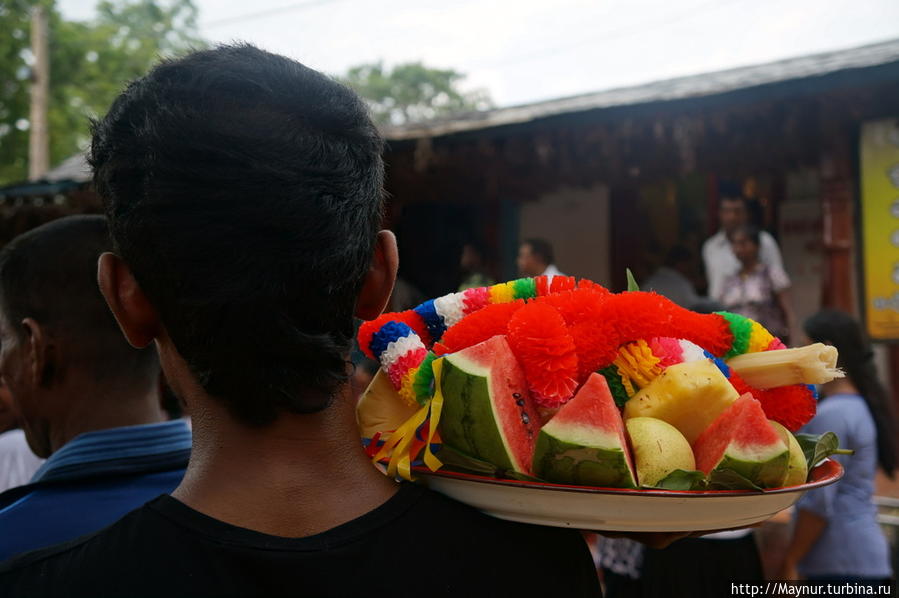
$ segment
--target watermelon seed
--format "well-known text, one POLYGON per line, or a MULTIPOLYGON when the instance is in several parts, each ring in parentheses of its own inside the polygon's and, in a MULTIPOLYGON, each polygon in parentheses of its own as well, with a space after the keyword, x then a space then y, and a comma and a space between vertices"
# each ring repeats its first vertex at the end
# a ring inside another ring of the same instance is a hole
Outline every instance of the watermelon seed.
POLYGON ((524 406, 525 402, 524 400, 519 398, 515 401, 518 406, 524 406))
POLYGON ((521 398, 521 394, 516 392, 515 392, 512 394, 513 398, 517 399, 521 398))
POLYGON ((522 412, 521 415, 522 420, 525 425, 529 424, 529 417, 527 413, 526 412, 522 412))

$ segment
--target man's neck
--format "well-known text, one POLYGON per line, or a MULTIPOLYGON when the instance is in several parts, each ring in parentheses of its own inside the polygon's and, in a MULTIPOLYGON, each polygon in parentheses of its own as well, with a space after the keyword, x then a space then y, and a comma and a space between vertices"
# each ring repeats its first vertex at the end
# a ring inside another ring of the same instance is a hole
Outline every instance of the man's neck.
POLYGON ((376 470, 362 451, 352 406, 353 398, 347 393, 336 400, 344 404, 336 404, 320 413, 303 415, 283 414, 271 425, 259 428, 243 425, 232 418, 223 407, 207 397, 193 411, 194 447, 187 473, 173 496, 197 511, 230 524, 272 535, 287 537, 304 537, 322 532, 359 517, 386 502, 397 491, 397 485, 376 470))
POLYGON ((150 386, 142 393, 136 393, 133 389, 125 390, 113 388, 82 387, 59 391, 60 395, 70 400, 71 406, 61 418, 50 428, 50 446, 52 454, 79 435, 88 432, 137 425, 162 422, 168 418, 161 408, 157 388, 150 386))

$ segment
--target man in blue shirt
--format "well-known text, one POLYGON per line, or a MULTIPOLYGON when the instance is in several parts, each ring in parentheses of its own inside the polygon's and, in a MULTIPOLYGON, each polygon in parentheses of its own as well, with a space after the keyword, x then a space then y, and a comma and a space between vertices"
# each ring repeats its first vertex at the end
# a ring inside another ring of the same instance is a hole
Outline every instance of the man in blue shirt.
POLYGON ((0 254, 0 372, 21 415, 26 438, 34 454, 47 459, 28 484, 0 494, 0 561, 25 551, 61 542, 101 529, 142 504, 177 487, 189 458, 191 435, 185 421, 168 421, 159 403, 159 361, 153 348, 135 350, 123 339, 96 285, 96 265, 99 255, 110 248, 106 220, 100 216, 70 216, 47 224, 15 238, 0 254))

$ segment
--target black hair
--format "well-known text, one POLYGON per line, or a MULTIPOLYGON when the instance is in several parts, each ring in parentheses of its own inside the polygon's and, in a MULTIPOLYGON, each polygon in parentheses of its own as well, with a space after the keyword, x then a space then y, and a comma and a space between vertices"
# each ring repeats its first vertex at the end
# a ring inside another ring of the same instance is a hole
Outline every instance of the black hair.
POLYGON ((698 299, 695 303, 688 307, 691 311, 703 314, 710 314, 725 310, 725 307, 715 299, 702 297, 698 299))
POLYGON ((523 244, 528 245, 532 254, 540 258, 545 264, 549 265, 554 263, 554 254, 552 246, 548 241, 538 238, 532 238, 524 241, 523 244))
POLYGON ((753 225, 749 224, 745 224, 738 227, 728 234, 728 238, 731 242, 735 236, 739 234, 744 234, 758 247, 760 247, 761 238, 760 236, 761 232, 760 229, 753 225))
POLYGON ((665 254, 664 264, 669 267, 673 267, 681 263, 691 261, 693 256, 692 252, 685 246, 681 244, 675 244, 665 254))
POLYGON ((370 264, 382 216, 383 188, 382 140, 359 97, 343 85, 295 61, 245 44, 221 46, 160 63, 146 76, 128 85, 101 121, 94 123, 90 157, 96 188, 104 201, 116 247, 159 314, 174 344, 205 391, 226 404, 237 419, 251 425, 266 425, 283 412, 310 413, 325 409, 348 378, 346 356, 352 344, 354 306, 370 264))
POLYGON ((743 193, 742 187, 738 182, 730 180, 723 180, 718 182, 718 195, 719 203, 725 201, 740 201, 746 204, 746 198, 743 193))
POLYGON ((158 372, 158 359, 154 348, 139 350, 130 346, 122 335, 100 292, 97 282, 97 262, 100 254, 112 249, 105 217, 100 216, 69 216, 42 225, 15 238, 0 251, 0 304, 5 318, 15 333, 22 337, 25 331, 17 324, 29 316, 49 330, 51 334, 64 339, 78 349, 69 353, 70 359, 83 369, 93 373, 96 380, 119 380, 133 384, 140 378, 149 379, 158 372))
POLYGON ((804 331, 812 341, 825 343, 836 347, 839 353, 838 364, 866 402, 876 427, 877 435, 878 463, 891 478, 897 466, 897 422, 890 397, 878 378, 871 346, 860 325, 853 317, 841 311, 829 309, 818 311, 804 322, 804 331))

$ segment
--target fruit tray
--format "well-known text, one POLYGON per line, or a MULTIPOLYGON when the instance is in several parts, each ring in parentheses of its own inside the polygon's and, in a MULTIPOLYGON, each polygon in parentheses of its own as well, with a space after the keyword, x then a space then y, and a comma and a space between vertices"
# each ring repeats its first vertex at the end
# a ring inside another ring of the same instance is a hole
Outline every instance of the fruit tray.
POLYGON ((600 488, 494 478, 442 470, 433 472, 423 466, 412 469, 419 482, 432 489, 498 518, 526 523, 598 531, 647 532, 674 532, 711 531, 738 528, 760 523, 794 504, 807 491, 837 482, 843 475, 843 468, 836 460, 826 459, 811 471, 806 484, 762 491, 735 490, 687 491, 655 489, 634 490, 614 488, 600 488))

